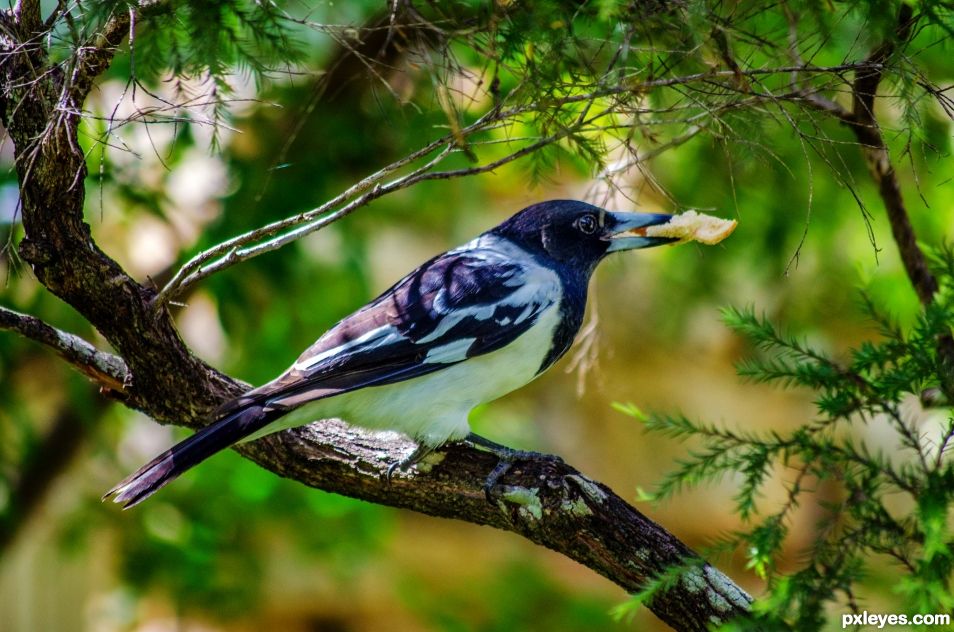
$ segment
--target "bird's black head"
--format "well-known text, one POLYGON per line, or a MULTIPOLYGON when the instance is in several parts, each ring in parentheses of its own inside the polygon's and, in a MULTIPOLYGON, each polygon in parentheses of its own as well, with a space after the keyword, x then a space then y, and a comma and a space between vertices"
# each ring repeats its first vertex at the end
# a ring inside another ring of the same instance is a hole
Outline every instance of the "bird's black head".
POLYGON ((667 238, 646 237, 639 229, 668 222, 673 216, 662 214, 611 212, 580 201, 568 200, 554 200, 536 204, 523 209, 491 231, 518 244, 530 252, 567 265, 573 269, 590 273, 609 252, 657 246, 674 240, 667 238))

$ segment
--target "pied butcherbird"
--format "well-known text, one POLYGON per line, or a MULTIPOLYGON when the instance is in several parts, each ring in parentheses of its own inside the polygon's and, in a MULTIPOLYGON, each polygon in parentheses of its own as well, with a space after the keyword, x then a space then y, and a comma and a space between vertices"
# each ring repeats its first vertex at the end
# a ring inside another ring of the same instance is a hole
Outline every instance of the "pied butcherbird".
POLYGON ((612 252, 651 247, 675 240, 645 236, 643 228, 668 222, 671 215, 607 211, 580 201, 556 200, 532 205, 466 244, 430 259, 368 304, 336 324, 303 353, 291 367, 275 379, 236 398, 219 409, 211 423, 146 464, 106 494, 127 508, 138 504, 190 468, 231 445, 325 418, 339 418, 364 428, 400 431, 420 444, 414 452, 388 469, 388 479, 396 467, 405 469, 432 450, 448 442, 466 440, 496 454, 501 461, 485 485, 487 494, 513 460, 527 454, 506 448, 469 432, 468 415, 475 406, 498 398, 530 382, 545 371, 569 349, 582 324, 590 278, 598 263, 612 252))

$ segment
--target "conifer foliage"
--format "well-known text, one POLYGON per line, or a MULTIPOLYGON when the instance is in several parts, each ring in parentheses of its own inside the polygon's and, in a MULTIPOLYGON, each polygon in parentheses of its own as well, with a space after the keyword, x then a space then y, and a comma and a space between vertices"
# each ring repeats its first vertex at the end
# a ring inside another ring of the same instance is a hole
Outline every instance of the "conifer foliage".
MULTIPOLYGON (((901 577, 896 586, 910 614, 951 612, 954 605, 950 584, 954 561, 949 515, 954 501, 954 460, 951 455, 954 421, 949 398, 950 365, 940 350, 954 328, 954 248, 943 246, 929 251, 932 271, 940 287, 910 327, 901 327, 863 292, 861 304, 876 327, 876 335, 841 358, 832 358, 811 342, 789 334, 751 308, 724 310, 724 323, 748 340, 759 352, 737 366, 743 379, 812 391, 818 416, 787 432, 754 433, 677 416, 643 417, 646 429, 695 445, 649 496, 656 500, 674 497, 682 489, 728 478, 738 482, 734 508, 750 527, 725 536, 713 549, 746 551, 749 567, 767 582, 768 592, 755 603, 753 621, 731 623, 732 629, 819 629, 825 626, 833 602, 860 612, 857 586, 876 557, 893 559, 901 577), (823 517, 816 527, 816 540, 800 557, 793 572, 780 572, 775 563, 789 534, 790 515, 804 503, 820 503, 823 517), (779 507, 757 502, 774 472, 783 474, 788 497, 779 507), (890 431, 896 450, 870 447, 863 431, 868 426, 890 431), (817 497, 822 487, 828 488, 823 498, 817 497), (929 414, 914 414, 924 406, 929 414)), ((637 598, 644 602, 655 587, 637 598)))

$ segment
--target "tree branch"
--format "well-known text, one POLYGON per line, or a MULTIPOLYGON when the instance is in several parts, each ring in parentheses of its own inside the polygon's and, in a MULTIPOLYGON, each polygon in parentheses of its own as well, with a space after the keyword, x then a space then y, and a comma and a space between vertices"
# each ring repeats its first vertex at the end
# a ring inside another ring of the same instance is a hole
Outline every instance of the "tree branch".
POLYGON ((118 47, 122 45, 126 38, 132 39, 131 24, 134 24, 134 13, 148 13, 162 4, 162 0, 141 0, 135 8, 116 7, 119 11, 110 17, 88 45, 78 47, 72 60, 72 71, 68 81, 69 104, 79 109, 89 92, 94 82, 110 65, 118 47))
MULTIPOLYGON (((148 304, 154 293, 138 284, 97 246, 84 219, 86 158, 77 140, 81 101, 73 108, 64 106, 64 95, 83 96, 95 78, 94 73, 103 71, 111 61, 115 45, 128 22, 128 14, 110 18, 100 38, 103 48, 89 47, 78 50, 72 60, 51 66, 43 53, 16 40, 14 32, 0 32, 0 47, 6 55, 0 69, 0 96, 9 105, 0 113, 14 147, 15 162, 19 183, 24 235, 18 250, 39 281, 49 290, 79 311, 111 344, 127 364, 123 379, 119 379, 127 404, 162 413, 160 418, 175 419, 209 412, 223 398, 242 389, 232 381, 223 378, 185 348, 168 313, 153 311, 148 304), (64 74, 64 66, 74 70, 64 74)), ((55 330, 47 330, 22 315, 9 312, 3 315, 12 328, 23 328, 57 348, 71 348, 55 330)))
POLYGON ((126 11, 116 15, 107 22, 104 27, 96 36, 92 45, 80 47, 74 58, 73 71, 69 81, 70 103, 78 105, 83 103, 96 78, 109 67, 117 48, 122 44, 125 37, 129 33, 130 13, 126 11))
POLYGON ((885 70, 885 64, 895 51, 897 43, 905 43, 911 36, 916 19, 909 4, 900 4, 895 35, 896 40, 888 39, 878 46, 865 60, 865 66, 855 72, 855 80, 852 87, 852 111, 842 116, 842 120, 850 127, 860 144, 873 179, 878 185, 895 241, 907 274, 922 303, 928 304, 939 287, 929 269, 926 258, 918 246, 916 236, 905 206, 899 182, 880 128, 875 115, 875 98, 885 70))
POLYGON ((901 4, 895 34, 896 40, 885 40, 856 68, 851 92, 852 106, 850 110, 817 94, 802 94, 802 102, 834 116, 851 129, 858 141, 873 179, 878 187, 901 259, 913 287, 922 303, 929 303, 938 288, 937 282, 929 270, 925 256, 918 246, 916 236, 904 203, 899 182, 875 114, 875 98, 886 67, 886 63, 895 51, 896 44, 906 42, 911 35, 916 19, 910 6, 901 4))
POLYGON ((97 383, 103 388, 121 394, 128 375, 126 364, 120 357, 96 349, 93 345, 79 337, 55 328, 36 317, 20 313, 0 306, 0 328, 15 331, 27 338, 37 341, 51 348, 62 358, 82 373, 97 383))
POLYGON ((274 222, 224 241, 196 255, 180 268, 154 299, 154 307, 161 307, 171 299, 203 279, 232 265, 268 251, 274 250, 294 240, 316 231, 345 216, 388 192, 407 187, 403 183, 408 176, 397 178, 384 186, 380 184, 387 176, 435 151, 443 145, 448 145, 437 158, 412 172, 412 176, 430 168, 446 155, 452 138, 445 136, 398 160, 366 177, 322 205, 297 215, 274 222), (265 239, 269 241, 257 246, 252 245, 265 239))
POLYGON ((496 464, 495 456, 462 444, 446 446, 409 472, 394 475, 389 486, 383 477, 388 466, 411 451, 415 444, 392 433, 370 433, 336 420, 328 420, 281 433, 236 448, 241 453, 267 469, 310 486, 385 505, 409 509, 437 517, 452 518, 514 532, 562 554, 594 570, 630 592, 637 592, 649 581, 672 567, 688 568, 674 586, 658 593, 648 606, 659 617, 677 630, 702 630, 746 613, 752 598, 716 568, 704 563, 681 541, 632 507, 606 486, 586 477, 569 465, 544 459, 522 462, 506 474, 492 505, 486 501, 482 484, 496 464))

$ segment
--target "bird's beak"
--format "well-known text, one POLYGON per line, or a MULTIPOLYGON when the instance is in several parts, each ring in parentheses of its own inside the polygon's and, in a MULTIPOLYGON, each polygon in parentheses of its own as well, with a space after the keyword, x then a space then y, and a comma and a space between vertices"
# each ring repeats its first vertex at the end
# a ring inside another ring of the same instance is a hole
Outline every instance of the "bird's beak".
POLYGON ((673 216, 668 214, 617 212, 607 212, 604 218, 605 234, 604 238, 610 242, 607 252, 612 252, 653 247, 673 242, 679 240, 669 237, 647 237, 644 230, 650 226, 664 224, 670 221, 673 216))

